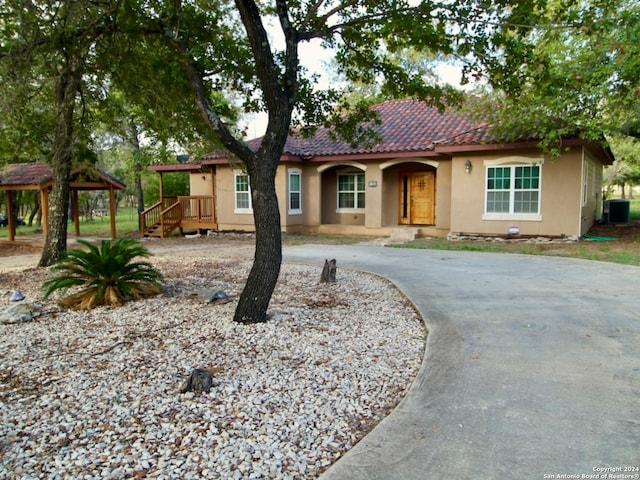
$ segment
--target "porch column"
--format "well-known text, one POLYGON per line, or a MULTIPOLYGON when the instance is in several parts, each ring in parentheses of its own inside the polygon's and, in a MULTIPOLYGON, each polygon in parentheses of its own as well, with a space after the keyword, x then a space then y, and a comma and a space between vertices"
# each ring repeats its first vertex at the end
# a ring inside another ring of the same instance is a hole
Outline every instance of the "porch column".
POLYGON ((320 226, 322 222, 321 214, 322 196, 322 175, 315 167, 313 170, 309 169, 308 173, 305 171, 302 178, 302 200, 303 212, 306 219, 304 223, 309 226, 314 227, 320 226))
POLYGON ((212 166, 210 170, 211 178, 211 189, 212 203, 211 207, 212 209, 211 213, 212 217, 211 221, 216 224, 218 223, 217 216, 217 210, 216 187, 216 172, 215 167, 212 166))
POLYGON ((109 188, 109 193, 110 215, 110 227, 111 239, 114 240, 116 239, 116 217, 115 200, 115 196, 114 189, 111 185, 109 188))
POLYGON ((74 225, 75 233, 76 237, 80 237, 79 211, 78 191, 73 189, 72 194, 72 205, 74 225))
POLYGON ((365 227, 370 228, 378 228, 382 227, 383 206, 383 172, 378 165, 369 165, 365 173, 365 227))
POLYGON ((40 191, 41 199, 41 209, 42 217, 41 221, 42 225, 42 231, 45 238, 46 238, 48 226, 48 212, 49 210, 48 205, 48 200, 49 192, 47 188, 45 188, 40 191))

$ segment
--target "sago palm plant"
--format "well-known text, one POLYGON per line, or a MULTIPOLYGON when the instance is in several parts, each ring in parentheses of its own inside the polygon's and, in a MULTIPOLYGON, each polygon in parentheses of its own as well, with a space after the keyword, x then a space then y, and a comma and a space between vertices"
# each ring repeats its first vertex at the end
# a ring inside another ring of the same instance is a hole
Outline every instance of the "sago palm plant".
POLYGON ((61 261, 52 268, 55 275, 43 283, 44 299, 48 298, 53 292, 60 290, 64 292, 72 288, 79 287, 80 289, 61 299, 60 304, 66 307, 85 310, 102 305, 119 305, 129 300, 134 300, 161 293, 162 276, 149 262, 143 261, 131 262, 137 257, 150 257, 150 252, 135 240, 124 238, 112 242, 104 240, 97 246, 86 241, 78 240, 89 250, 77 249, 69 250, 61 261))

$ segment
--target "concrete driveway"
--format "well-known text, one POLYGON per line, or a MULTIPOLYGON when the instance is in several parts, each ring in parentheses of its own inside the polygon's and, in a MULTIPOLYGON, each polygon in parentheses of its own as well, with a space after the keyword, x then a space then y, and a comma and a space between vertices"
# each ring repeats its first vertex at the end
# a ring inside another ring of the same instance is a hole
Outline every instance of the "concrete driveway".
POLYGON ((424 317, 430 332, 423 366, 408 395, 389 417, 322 476, 323 480, 429 479, 640 478, 640 268, 562 258, 355 246, 328 246, 308 245, 284 248, 285 260, 322 264, 325 258, 337 258, 339 282, 340 268, 353 268, 378 273, 392 280, 413 301, 424 317))

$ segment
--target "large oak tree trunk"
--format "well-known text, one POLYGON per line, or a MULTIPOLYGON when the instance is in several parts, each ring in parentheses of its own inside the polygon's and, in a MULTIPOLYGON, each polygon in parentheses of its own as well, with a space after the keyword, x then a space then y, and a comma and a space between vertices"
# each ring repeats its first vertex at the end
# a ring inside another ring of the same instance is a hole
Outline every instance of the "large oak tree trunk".
POLYGON ((275 187, 275 169, 273 165, 277 165, 280 155, 277 151, 273 155, 276 160, 264 158, 262 162, 258 161, 254 168, 249 168, 251 183, 253 208, 256 236, 256 246, 254 262, 235 312, 234 321, 242 323, 255 323, 267 321, 267 311, 270 300, 278 279, 282 258, 282 250, 280 216, 275 187))
POLYGON ((39 266, 43 267, 53 265, 59 260, 66 250, 69 202, 69 190, 71 166, 73 157, 73 121, 76 96, 80 88, 81 76, 80 69, 68 65, 60 75, 56 89, 56 110, 54 148, 53 156, 51 162, 53 181, 50 198, 46 238, 39 266))
MULTIPOLYGON (((246 30, 247 38, 253 52, 255 68, 269 116, 267 131, 257 152, 252 151, 249 146, 235 138, 211 104, 205 86, 203 69, 191 56, 187 44, 170 29, 164 28, 164 37, 170 46, 182 54, 190 82, 193 88, 197 107, 203 118, 222 143, 246 165, 251 182, 254 221, 256 234, 256 249, 253 265, 235 311, 234 321, 242 323, 266 322, 267 318, 267 309, 279 275, 282 258, 280 222, 280 215, 275 187, 275 175, 288 135, 299 84, 297 76, 298 70, 297 33, 286 20, 286 46, 285 71, 283 75, 271 49, 269 37, 263 24, 260 8, 255 0, 236 0, 235 2, 246 30)), ((282 19, 287 16, 285 2, 276 2, 282 19)))
POLYGON ((144 194, 142 184, 142 174, 144 167, 142 160, 138 128, 135 122, 132 119, 129 123, 129 132, 131 136, 131 145, 133 152, 134 162, 133 166, 134 180, 134 189, 137 206, 138 220, 138 228, 142 229, 142 219, 141 215, 144 210, 144 194))

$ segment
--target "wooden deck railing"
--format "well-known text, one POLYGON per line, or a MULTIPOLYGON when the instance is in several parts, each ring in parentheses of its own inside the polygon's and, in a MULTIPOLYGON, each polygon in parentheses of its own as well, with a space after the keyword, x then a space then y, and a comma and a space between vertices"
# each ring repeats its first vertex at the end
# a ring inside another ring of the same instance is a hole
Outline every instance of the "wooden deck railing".
POLYGON ((180 226, 182 218, 182 211, 181 206, 179 202, 175 202, 167 208, 161 211, 160 215, 161 233, 162 231, 161 237, 163 238, 171 234, 172 231, 180 226))
POLYGON ((180 203, 182 211, 182 218, 184 222, 202 224, 206 224, 215 223, 214 204, 214 197, 208 196, 178 196, 178 202, 180 203))
POLYGON ((164 197, 164 198, 147 209, 140 214, 141 218, 140 227, 143 236, 156 226, 161 224, 161 213, 172 205, 177 202, 177 197, 175 196, 164 197))
POLYGON ((140 214, 141 222, 140 221, 141 235, 143 236, 147 234, 154 226, 160 223, 160 213, 162 210, 162 202, 158 202, 145 210, 140 214))
POLYGON ((155 204, 141 213, 141 235, 148 235, 156 228, 160 229, 159 235, 163 238, 169 235, 174 229, 179 227, 200 228, 216 228, 215 206, 215 201, 214 197, 208 196, 181 196, 177 197, 164 197, 162 201, 155 204))

